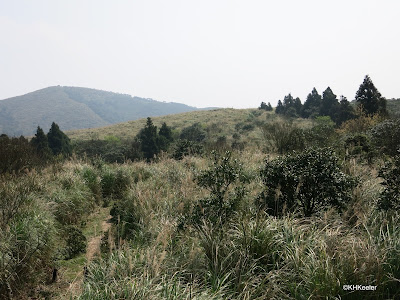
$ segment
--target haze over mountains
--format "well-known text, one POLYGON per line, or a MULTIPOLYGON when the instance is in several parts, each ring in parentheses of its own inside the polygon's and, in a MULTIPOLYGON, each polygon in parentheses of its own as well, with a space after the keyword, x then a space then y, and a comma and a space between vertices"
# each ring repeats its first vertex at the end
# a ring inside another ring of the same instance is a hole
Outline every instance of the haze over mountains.
POLYGON ((24 95, 5 99, 0 101, 0 134, 4 133, 11 136, 17 136, 21 135, 28 136, 33 135, 36 131, 37 126, 42 127, 46 133, 52 122, 56 122, 62 130, 66 130, 99 127, 126 121, 139 119, 150 116, 151 117, 199 110, 198 108, 179 103, 172 102, 168 103, 122 94, 87 88, 77 87, 55 86, 35 91, 24 95))

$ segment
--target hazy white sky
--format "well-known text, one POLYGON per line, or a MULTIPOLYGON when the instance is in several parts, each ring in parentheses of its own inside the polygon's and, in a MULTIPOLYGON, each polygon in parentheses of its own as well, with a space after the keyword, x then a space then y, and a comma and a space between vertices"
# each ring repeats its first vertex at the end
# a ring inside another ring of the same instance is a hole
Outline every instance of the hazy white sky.
POLYGON ((329 85, 337 96, 343 95, 352 100, 365 75, 369 74, 382 96, 400 98, 400 0, 301 0, 246 0, 197 0, 140 0, 91 1, 87 0, 0 0, 0 99, 23 94, 49 86, 60 85, 88 87, 166 101, 175 101, 199 107, 212 106, 241 108, 258 106, 261 101, 270 102, 273 106, 288 93, 305 101, 307 95, 315 86, 320 94, 329 85))

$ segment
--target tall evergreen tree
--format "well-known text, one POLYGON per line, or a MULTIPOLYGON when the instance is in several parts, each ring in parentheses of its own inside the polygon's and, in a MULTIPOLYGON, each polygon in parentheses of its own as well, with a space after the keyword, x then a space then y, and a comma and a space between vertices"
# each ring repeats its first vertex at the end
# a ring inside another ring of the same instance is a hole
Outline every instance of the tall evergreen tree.
POLYGON ((386 99, 382 97, 380 93, 374 85, 370 77, 366 75, 363 82, 360 86, 356 94, 355 98, 358 104, 362 105, 363 110, 367 114, 373 114, 380 113, 385 115, 387 114, 386 105, 386 99))
POLYGON ((320 110, 320 115, 325 116, 330 116, 333 121, 334 119, 335 121, 338 110, 339 103, 337 97, 333 92, 329 86, 323 93, 323 95, 320 110))
POLYGON ((302 113, 302 117, 304 118, 315 117, 319 115, 322 98, 317 91, 315 86, 310 94, 309 93, 306 100, 303 106, 302 113))
POLYGON ((355 113, 354 109, 349 102, 346 97, 342 96, 339 98, 341 99, 339 104, 337 116, 336 114, 336 125, 340 126, 342 123, 348 120, 356 118, 355 117, 355 113))
POLYGON ((72 147, 70 141, 70 140, 66 134, 60 130, 59 126, 54 122, 53 122, 47 136, 49 146, 55 156, 56 155, 61 154, 65 156, 68 156, 72 154, 72 147))
POLYGON ((35 137, 32 138, 31 143, 36 150, 38 156, 42 158, 42 159, 46 159, 50 158, 52 152, 49 146, 48 139, 42 128, 39 125, 37 128, 37 133, 36 131, 35 137))
POLYGON ((145 127, 139 132, 138 137, 140 141, 141 145, 141 150, 143 153, 143 155, 148 161, 152 159, 156 155, 160 152, 159 144, 158 142, 158 138, 157 127, 153 124, 152 119, 148 116, 147 121, 145 127))
POLYGON ((276 114, 283 114, 284 112, 284 108, 281 100, 279 100, 275 111, 276 114))
POLYGON ((170 127, 164 122, 161 127, 159 131, 159 143, 160 150, 166 151, 173 140, 172 131, 170 127))

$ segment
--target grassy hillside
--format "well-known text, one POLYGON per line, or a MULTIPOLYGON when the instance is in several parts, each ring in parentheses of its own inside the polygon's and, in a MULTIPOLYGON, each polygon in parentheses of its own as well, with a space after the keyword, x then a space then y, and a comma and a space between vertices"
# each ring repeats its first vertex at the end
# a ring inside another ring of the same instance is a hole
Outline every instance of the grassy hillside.
POLYGON ((56 86, 43 89, 24 95, 7 99, 0 101, 0 133, 4 133, 10 135, 32 135, 35 133, 37 126, 41 126, 46 132, 54 120, 64 130, 99 127, 120 122, 137 119, 149 116, 155 116, 178 113, 197 110, 197 108, 177 103, 167 103, 121 94, 86 88, 56 86))
MULTIPOLYGON (((272 122, 281 118, 274 113, 256 109, 236 109, 228 108, 224 109, 216 109, 204 111, 197 111, 151 118, 155 124, 159 129, 164 122, 174 130, 179 132, 184 128, 199 122, 207 132, 209 138, 220 136, 226 136, 229 140, 234 133, 239 133, 247 140, 251 141, 252 144, 256 144, 262 139, 262 132, 259 127, 260 124, 267 122, 272 122)), ((115 136, 122 139, 131 139, 146 125, 146 118, 98 128, 75 130, 68 131, 67 135, 73 140, 103 139, 108 136, 115 136)), ((293 122, 301 127, 306 127, 310 125, 311 121, 306 119, 298 119, 293 122)))

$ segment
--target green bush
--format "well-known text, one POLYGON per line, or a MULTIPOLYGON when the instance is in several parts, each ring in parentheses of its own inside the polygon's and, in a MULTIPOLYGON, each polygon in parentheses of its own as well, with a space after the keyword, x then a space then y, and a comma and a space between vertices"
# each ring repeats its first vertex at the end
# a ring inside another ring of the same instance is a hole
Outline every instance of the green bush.
POLYGON ((268 150, 272 150, 277 151, 280 155, 294 150, 300 150, 304 149, 306 140, 305 139, 304 132, 302 129, 298 128, 290 122, 275 122, 273 123, 265 124, 262 129, 267 146, 268 150))
POLYGON ((102 173, 100 182, 102 189, 103 197, 121 198, 128 188, 131 182, 131 178, 124 171, 120 169, 116 171, 117 172, 107 169, 102 173))
POLYGON ((329 116, 320 116, 314 119, 314 125, 311 129, 305 130, 305 138, 309 147, 327 147, 336 143, 337 139, 336 140, 337 135, 335 131, 335 124, 329 116))
POLYGON ((380 196, 378 203, 378 208, 385 210, 400 210, 400 154, 394 158, 392 162, 386 163, 384 167, 380 170, 379 175, 383 180, 382 184, 384 187, 384 189, 380 196))
POLYGON ((192 219, 195 224, 201 223, 203 219, 207 220, 215 224, 226 222, 233 214, 237 209, 240 202, 244 197, 246 193, 243 183, 248 182, 248 179, 243 171, 242 165, 236 160, 231 160, 231 152, 227 151, 223 156, 214 151, 212 153, 212 165, 206 170, 201 172, 196 178, 198 185, 209 190, 210 192, 209 196, 200 200, 197 204, 193 213, 192 219))
POLYGON ((78 227, 70 225, 66 226, 64 226, 63 231, 66 238, 66 249, 67 255, 66 259, 70 259, 82 253, 86 253, 87 240, 86 238, 82 232, 78 227))
POLYGON ((55 248, 55 237, 56 231, 54 225, 54 221, 51 215, 37 200, 33 193, 36 191, 35 180, 29 177, 21 177, 18 179, 0 177, 0 299, 25 299, 26 294, 47 280, 48 271, 52 265, 52 255, 55 248))
POLYGON ((375 125, 369 132, 373 143, 380 151, 382 153, 389 155, 394 156, 399 154, 400 146, 400 119, 389 119, 375 125))
POLYGON ((100 183, 100 179, 97 173, 93 168, 85 167, 82 171, 82 176, 85 181, 86 184, 92 192, 96 200, 96 203, 99 204, 102 196, 102 192, 100 183))
POLYGON ((332 149, 326 149, 310 149, 300 153, 295 153, 266 162, 264 169, 261 171, 261 175, 265 189, 257 200, 259 205, 265 209, 270 214, 276 216, 281 216, 287 213, 296 212, 300 209, 303 215, 307 217, 325 207, 330 206, 341 208, 351 199, 351 191, 355 184, 355 180, 349 176, 345 175, 339 168, 338 160, 332 149))
POLYGON ((183 159, 183 157, 191 155, 199 155, 203 154, 204 148, 201 144, 197 142, 184 139, 183 140, 181 139, 176 142, 172 155, 173 159, 179 160, 183 159))

